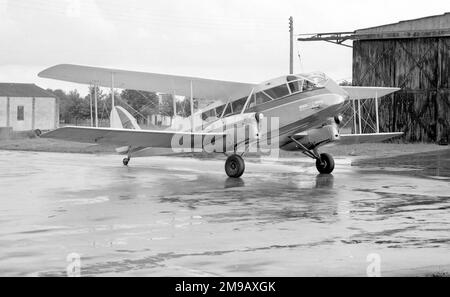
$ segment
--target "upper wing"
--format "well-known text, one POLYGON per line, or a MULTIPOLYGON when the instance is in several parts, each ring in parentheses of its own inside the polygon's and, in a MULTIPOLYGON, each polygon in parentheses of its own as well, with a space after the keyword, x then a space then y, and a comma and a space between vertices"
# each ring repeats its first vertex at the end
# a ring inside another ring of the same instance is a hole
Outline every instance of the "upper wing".
MULTIPOLYGON (((190 139, 196 136, 201 136, 202 138, 206 136, 217 137, 223 137, 224 133, 197 133, 183 132, 165 131, 143 130, 120 129, 108 128, 101 128, 81 127, 67 126, 42 134, 41 137, 46 138, 50 138, 87 143, 92 143, 111 144, 121 146, 143 147, 174 148, 173 143, 174 140, 186 139, 186 135, 190 139)), ((202 143, 197 141, 190 141, 189 147, 201 148, 202 143)), ((185 143, 179 147, 184 147, 185 143)))
POLYGON ((338 142, 335 143, 339 144, 349 144, 368 143, 372 143, 381 142, 388 139, 400 136, 404 134, 403 132, 392 132, 388 133, 378 133, 356 134, 340 134, 340 138, 338 142))
POLYGON ((342 86, 341 88, 345 90, 348 94, 350 98, 348 99, 353 100, 362 99, 379 98, 395 92, 401 89, 400 88, 382 87, 370 87, 348 86, 342 86))
POLYGON ((191 95, 191 84, 192 82, 193 98, 205 99, 226 102, 230 99, 237 99, 248 95, 255 84, 198 78, 182 76, 141 72, 85 66, 66 64, 61 64, 46 69, 38 74, 39 77, 48 78, 78 83, 85 84, 96 84, 103 87, 111 87, 113 80, 115 88, 130 89, 164 93, 190 97, 191 95))

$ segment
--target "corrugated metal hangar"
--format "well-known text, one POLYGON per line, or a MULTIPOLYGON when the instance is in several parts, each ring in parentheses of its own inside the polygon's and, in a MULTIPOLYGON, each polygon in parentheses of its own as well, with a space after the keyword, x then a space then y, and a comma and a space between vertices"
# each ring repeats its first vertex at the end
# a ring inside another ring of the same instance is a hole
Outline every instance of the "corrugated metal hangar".
POLYGON ((322 40, 344 45, 346 40, 353 40, 353 68, 352 85, 363 86, 398 87, 402 90, 381 101, 379 106, 380 128, 381 132, 401 131, 405 132, 405 139, 409 141, 440 142, 448 142, 450 135, 450 12, 445 14, 404 21, 397 23, 357 30, 353 32, 329 33, 318 34, 305 38, 299 38, 300 41, 322 40))
POLYGON ((58 126, 59 114, 58 100, 55 96, 34 84, 12 83, 0 83, 0 127, 11 127, 15 131, 23 131, 39 129, 44 130, 54 129, 58 126))

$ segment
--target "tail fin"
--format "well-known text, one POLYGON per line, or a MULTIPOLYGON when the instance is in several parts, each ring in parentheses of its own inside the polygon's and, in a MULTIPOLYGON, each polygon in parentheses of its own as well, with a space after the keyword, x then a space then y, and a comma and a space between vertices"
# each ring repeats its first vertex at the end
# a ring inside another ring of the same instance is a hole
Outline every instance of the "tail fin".
POLYGON ((126 129, 130 129, 141 130, 141 129, 136 120, 129 112, 122 107, 120 106, 114 106, 111 111, 110 120, 110 127, 113 128, 126 129))

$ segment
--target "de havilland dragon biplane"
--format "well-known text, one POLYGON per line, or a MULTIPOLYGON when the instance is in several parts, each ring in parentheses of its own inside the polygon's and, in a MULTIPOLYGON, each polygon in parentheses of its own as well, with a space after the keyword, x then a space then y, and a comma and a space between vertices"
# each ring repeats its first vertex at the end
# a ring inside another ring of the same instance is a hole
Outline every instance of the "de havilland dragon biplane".
POLYGON ((334 161, 331 155, 319 152, 319 148, 326 144, 337 142, 375 142, 402 135, 402 132, 341 135, 339 131, 339 125, 342 121, 341 112, 346 101, 351 100, 381 97, 399 90, 398 88, 378 87, 355 87, 341 86, 324 74, 317 72, 305 74, 286 75, 257 84, 216 80, 192 77, 130 71, 66 64, 61 64, 49 68, 39 73, 40 77, 105 87, 140 90, 191 97, 191 105, 190 128, 178 131, 168 130, 142 130, 134 118, 123 108, 114 104, 114 94, 109 128, 67 126, 42 134, 42 137, 89 143, 118 145, 118 152, 128 155, 123 160, 123 165, 128 165, 131 157, 155 155, 155 149, 159 149, 160 154, 170 154, 188 148, 194 152, 225 153, 228 157, 225 163, 225 172, 229 177, 238 178, 244 173, 245 167, 243 157, 252 145, 258 146, 263 142, 274 144, 281 150, 298 150, 316 161, 316 168, 321 173, 330 174, 334 168, 334 161), (193 113, 193 99, 215 102, 193 113), (196 115, 199 119, 196 124, 196 115))

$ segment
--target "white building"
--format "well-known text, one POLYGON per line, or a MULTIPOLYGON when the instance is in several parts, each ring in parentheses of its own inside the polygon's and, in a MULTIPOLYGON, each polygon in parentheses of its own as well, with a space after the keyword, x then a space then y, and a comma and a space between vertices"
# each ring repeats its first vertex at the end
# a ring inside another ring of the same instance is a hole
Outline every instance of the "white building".
POLYGON ((11 127, 15 131, 23 131, 39 129, 40 130, 48 130, 57 128, 59 121, 59 107, 57 98, 52 94, 39 87, 34 84, 10 83, 0 83, 0 127, 11 127))

